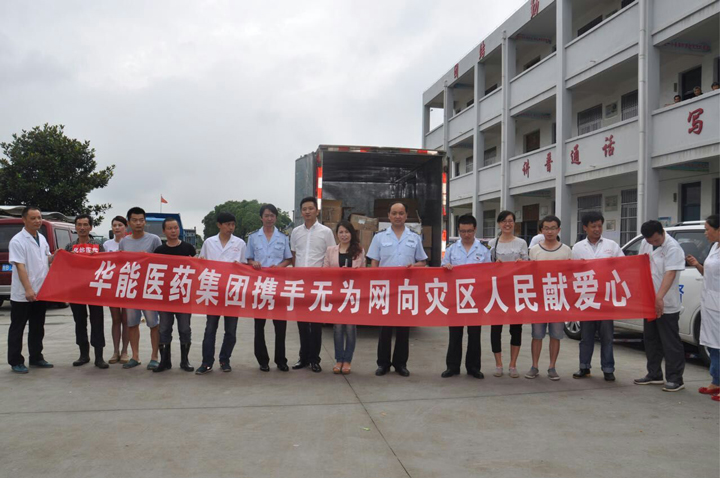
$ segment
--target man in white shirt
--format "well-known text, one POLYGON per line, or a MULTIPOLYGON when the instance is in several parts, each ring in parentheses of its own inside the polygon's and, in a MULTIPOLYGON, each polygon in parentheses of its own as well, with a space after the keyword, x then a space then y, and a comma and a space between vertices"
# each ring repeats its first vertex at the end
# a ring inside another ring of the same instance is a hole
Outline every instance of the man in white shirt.
POLYGON ((685 253, 676 240, 665 232, 660 221, 650 220, 641 225, 641 233, 645 239, 641 245, 639 253, 649 255, 653 282, 656 292, 656 320, 650 321, 645 318, 643 335, 647 361, 647 375, 633 382, 638 385, 663 384, 662 360, 665 359, 665 384, 662 391, 674 392, 684 389, 683 375, 685 364, 684 347, 679 335, 679 317, 681 306, 679 286, 680 272, 685 269, 685 253))
MULTIPOLYGON (((614 373, 615 365, 613 350, 614 326, 612 320, 600 320, 596 321, 580 321, 581 337, 579 345, 579 371, 573 374, 573 378, 578 379, 590 376, 591 363, 594 349, 596 331, 599 335, 601 343, 601 367, 606 381, 615 381, 614 373)), ((587 238, 578 242, 572 248, 572 260, 582 259, 587 260, 616 257, 623 257, 624 253, 616 242, 602 237, 604 218, 601 213, 593 211, 583 215, 581 219, 583 229, 587 238)))
POLYGON ((39 207, 27 206, 22 210, 23 229, 12 238, 9 244, 9 261, 12 266, 11 293, 11 319, 8 335, 8 360, 13 372, 23 374, 29 373, 22 354, 22 343, 25 326, 29 324, 28 340, 29 362, 31 367, 50 368, 54 366, 45 360, 42 353, 43 345, 46 302, 37 300, 37 295, 49 271, 50 248, 45 238, 39 231, 42 226, 42 215, 39 207))
MULTIPOLYGON (((207 239, 203 244, 199 257, 203 259, 226 262, 246 263, 245 255, 246 247, 245 241, 238 237, 233 235, 236 225, 236 220, 233 214, 226 212, 220 212, 217 217, 218 234, 207 239)), ((220 316, 208 315, 202 347, 202 365, 196 370, 196 374, 201 375, 211 372, 215 359, 215 351, 216 337, 220 316)), ((220 367, 223 372, 231 372, 230 358, 237 340, 236 335, 238 317, 232 317, 224 316, 224 335, 219 357, 220 367)))
MULTIPOLYGON (((317 219, 319 211, 316 197, 307 197, 301 200, 300 206, 304 224, 294 228, 291 234, 290 242, 294 267, 322 267, 327 248, 336 244, 333 233, 331 229, 319 223, 317 219)), ((296 370, 310 366, 313 372, 318 373, 322 371, 320 364, 320 355, 322 336, 322 323, 297 321, 300 339, 300 346, 299 359, 292 368, 296 370)))

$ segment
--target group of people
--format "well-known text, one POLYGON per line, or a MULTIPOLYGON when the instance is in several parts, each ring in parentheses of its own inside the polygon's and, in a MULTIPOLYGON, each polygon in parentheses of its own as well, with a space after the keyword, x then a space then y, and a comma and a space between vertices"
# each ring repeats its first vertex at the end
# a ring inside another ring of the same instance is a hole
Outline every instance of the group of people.
MULTIPOLYGON (((364 251, 352 223, 342 220, 333 231, 318 221, 319 208, 316 197, 306 197, 300 203, 303 223, 286 236, 275 227, 279 211, 271 204, 262 205, 259 212, 263 227, 248 235, 248 243, 233 234, 237 219, 227 211, 217 214, 218 234, 205 240, 198 258, 226 262, 246 263, 256 269, 272 267, 365 267, 368 258, 372 267, 426 267, 427 258, 420 236, 406 227, 407 208, 401 201, 391 205, 388 215, 390 227, 374 235, 368 251, 364 251)), ((665 232, 661 223, 651 219, 640 227, 644 239, 639 253, 649 255, 655 294, 655 320, 644 320, 644 339, 647 358, 647 375, 634 381, 637 385, 660 384, 669 392, 682 390, 685 355, 678 328, 680 305, 679 279, 687 261, 704 275, 700 344, 710 349, 712 383, 698 391, 720 400, 720 231, 717 214, 706 220, 704 233, 713 245, 703 265, 685 253, 675 239, 665 232), (665 360, 664 377, 661 363, 665 360)), ((603 236, 604 217, 598 212, 587 212, 580 220, 586 237, 571 248, 560 241, 561 219, 551 214, 539 221, 540 235, 529 249, 525 241, 514 235, 516 216, 510 211, 502 211, 497 218, 500 233, 487 247, 476 237, 477 221, 471 214, 458 219, 460 240, 447 248, 441 265, 449 270, 458 265, 495 262, 595 259, 624 256, 618 244, 603 236)), ((21 351, 24 328, 29 323, 28 346, 30 367, 53 368, 42 356, 46 304, 36 298, 54 256, 40 230, 43 218, 38 208, 26 207, 22 214, 25 227, 10 241, 10 260, 12 264, 11 323, 8 338, 8 360, 14 373, 28 373, 21 351)), ((128 369, 140 366, 139 341, 142 317, 150 330, 152 349, 147 369, 158 373, 172 368, 171 348, 173 327, 176 321, 180 337, 181 369, 201 375, 213 371, 219 316, 207 316, 202 346, 202 364, 195 370, 188 359, 191 342, 190 314, 111 308, 114 353, 108 361, 128 369), (133 353, 128 356, 128 343, 133 353)), ((145 231, 145 210, 135 206, 124 217, 115 217, 112 222, 114 238, 100 245, 90 236, 93 220, 88 214, 75 217, 77 240, 65 248, 72 253, 91 254, 113 251, 143 252, 194 257, 197 249, 181 240, 178 221, 168 217, 163 223, 165 245, 157 235, 145 231)), ((606 381, 614 381, 613 322, 609 320, 580 322, 579 368, 572 378, 589 378, 596 333, 601 341, 600 365, 606 381)), ((71 304, 80 356, 72 365, 81 366, 90 362, 90 345, 95 349, 95 367, 109 368, 102 355, 105 346, 103 307, 71 304), (88 342, 87 323, 89 318, 91 333, 88 342)), ((393 368, 401 376, 408 377, 409 327, 381 326, 379 334, 376 375, 383 376, 393 368)), ((556 365, 564 332, 563 323, 532 323, 531 366, 524 378, 533 379, 539 377, 539 361, 545 336, 549 335, 548 379, 560 380, 556 365)), ((297 322, 300 341, 299 359, 291 368, 321 372, 322 323, 297 322)), ((350 374, 357 334, 355 325, 335 324, 334 329, 335 361, 334 374, 350 374)), ((464 327, 450 327, 444 379, 460 374, 464 327)), ((485 378, 481 368, 480 326, 469 326, 465 366, 467 373, 476 378, 485 378)), ((230 361, 235 344, 238 318, 225 316, 224 335, 218 359, 221 371, 231 372, 230 361)), ((261 371, 268 373, 270 360, 264 333, 266 319, 255 319, 254 353, 261 371)), ((283 372, 289 371, 285 348, 287 321, 273 320, 275 331, 274 364, 283 372)), ((517 365, 522 336, 522 324, 509 325, 511 350, 508 373, 511 378, 520 378, 517 365)), ((491 343, 495 361, 494 377, 505 375, 502 356, 502 324, 491 326, 491 343)))
MULTIPOLYGON (((702 88, 698 85, 693 88, 693 97, 697 97, 703 95, 702 88)), ((679 103, 683 101, 682 95, 676 94, 673 98, 673 103, 679 103)), ((716 81, 711 84, 711 90, 714 91, 720 89, 720 84, 716 81)), ((670 106, 667 103, 666 106, 670 106)))

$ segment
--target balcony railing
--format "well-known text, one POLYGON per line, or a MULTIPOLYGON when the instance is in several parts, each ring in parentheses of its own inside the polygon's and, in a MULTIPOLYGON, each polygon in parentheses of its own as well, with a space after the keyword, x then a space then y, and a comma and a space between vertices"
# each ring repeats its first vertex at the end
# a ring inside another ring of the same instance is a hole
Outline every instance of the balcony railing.
POLYGON ((478 172, 479 176, 479 195, 500 191, 501 186, 500 177, 500 162, 486 167, 481 168, 478 172))
POLYGON ((570 176, 593 171, 597 172, 604 169, 626 163, 637 161, 639 144, 638 135, 638 122, 636 117, 571 139, 566 142, 566 152, 564 157, 566 176, 570 176))
POLYGON ((469 201, 471 201, 475 191, 472 172, 450 179, 449 196, 450 205, 452 206, 469 201))
POLYGON ((557 83, 557 65, 556 54, 554 53, 520 74, 511 80, 511 92, 510 99, 512 108, 522 104, 554 88, 557 83))
POLYGON ((451 141, 469 131, 472 131, 475 118, 475 112, 474 105, 471 105, 463 110, 452 118, 449 120, 449 126, 448 139, 451 141))
POLYGON ((481 125, 495 118, 499 118, 502 112, 502 87, 498 88, 481 99, 478 104, 480 108, 480 117, 479 124, 481 125))
POLYGON ((425 147, 428 149, 444 149, 444 138, 443 131, 444 123, 436 127, 432 130, 426 134, 426 138, 425 147))
POLYGON ((554 178, 558 167, 556 151, 556 145, 553 144, 537 150, 514 157, 509 160, 510 182, 510 187, 515 187, 547 180, 554 178))
POLYGON ((629 48, 638 43, 639 7, 637 3, 621 10, 609 19, 601 23, 568 44, 566 48, 567 68, 567 78, 571 78, 592 67, 599 65, 606 60, 629 48))

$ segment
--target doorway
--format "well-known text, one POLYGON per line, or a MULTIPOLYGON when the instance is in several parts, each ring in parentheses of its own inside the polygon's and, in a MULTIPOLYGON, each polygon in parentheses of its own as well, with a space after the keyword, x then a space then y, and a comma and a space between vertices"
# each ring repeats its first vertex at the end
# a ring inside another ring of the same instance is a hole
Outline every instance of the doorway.
POLYGON ((691 221, 700 220, 701 198, 701 182, 681 184, 680 221, 691 221))
POLYGON ((533 205, 523 206, 523 220, 521 224, 521 237, 529 244, 533 237, 538 234, 539 210, 539 204, 535 204, 533 205))
POLYGON ((679 94, 681 95, 683 100, 689 99, 694 97, 693 88, 701 85, 702 71, 702 67, 699 66, 680 74, 680 90, 679 94))

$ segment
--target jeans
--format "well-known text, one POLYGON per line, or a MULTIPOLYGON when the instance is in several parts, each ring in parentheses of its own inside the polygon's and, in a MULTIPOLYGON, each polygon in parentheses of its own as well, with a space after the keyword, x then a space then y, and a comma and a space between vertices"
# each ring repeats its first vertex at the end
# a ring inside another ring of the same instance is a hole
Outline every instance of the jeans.
POLYGON ((614 373, 615 369, 614 364, 615 364, 613 350, 614 325, 612 320, 605 320, 601 321, 580 321, 581 335, 581 340, 579 346, 579 355, 580 369, 591 369, 591 364, 595 343, 595 337, 596 331, 598 331, 601 344, 601 368, 604 373, 614 373))
MULTIPOLYGON (((503 328, 503 325, 491 325, 491 345, 493 353, 502 353, 501 336, 503 328)), ((522 340, 522 324, 511 324, 509 327, 511 337, 510 346, 521 346, 522 340)))
POLYGON ((160 344, 170 344, 172 341, 173 323, 177 318, 178 330, 181 344, 191 344, 191 329, 190 324, 191 314, 185 313, 159 312, 160 320, 159 326, 160 340, 160 344))
POLYGON ((652 321, 644 320, 644 330, 643 335, 647 361, 648 377, 655 379, 663 379, 663 372, 661 366, 664 357, 665 360, 665 377, 667 382, 682 384, 685 365, 685 356, 684 347, 679 335, 679 312, 678 313, 664 314, 659 318, 652 321))
POLYGON ((351 363, 356 345, 357 332, 356 325, 336 324, 333 326, 334 334, 335 358, 337 363, 351 363))
MULTIPOLYGON (((468 338, 468 343, 465 362, 467 372, 480 371, 481 367, 481 347, 480 343, 481 331, 481 326, 467 326, 468 338)), ((449 340, 448 351, 446 357, 446 364, 448 369, 459 372, 461 366, 462 354, 463 331, 464 327, 460 326, 449 327, 449 340)))
POLYGON ((93 347, 105 347, 104 328, 104 320, 103 307, 99 306, 75 304, 70 304, 75 324, 76 345, 84 345, 88 344, 87 324, 89 316, 91 328, 90 345, 93 347))
MULTIPOLYGON (((203 364, 209 367, 214 364, 215 347, 217 330, 219 325, 220 316, 207 316, 206 328, 202 345, 203 364)), ((219 360, 221 364, 226 363, 228 364, 237 340, 236 336, 236 332, 238 321, 238 317, 230 317, 224 316, 224 334, 222 346, 220 351, 219 360)))
MULTIPOLYGON (((269 364, 269 356, 266 344, 264 331, 266 319, 256 319, 254 321, 254 350, 255 356, 259 364, 266 366, 269 364)), ((287 364, 285 348, 286 331, 287 327, 287 321, 281 320, 273 320, 275 332, 275 342, 274 361, 278 366, 287 364)))
POLYGON ((712 384, 720 386, 720 349, 717 349, 708 347, 709 354, 711 363, 710 364, 710 372, 712 379, 712 384))
POLYGON ((28 302, 21 302, 11 301, 11 320, 8 332, 8 363, 12 366, 24 364, 24 358, 22 354, 22 346, 23 336, 26 324, 28 324, 28 340, 29 362, 32 364, 44 359, 42 352, 43 348, 44 328, 46 307, 47 303, 42 301, 28 302))

